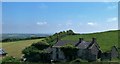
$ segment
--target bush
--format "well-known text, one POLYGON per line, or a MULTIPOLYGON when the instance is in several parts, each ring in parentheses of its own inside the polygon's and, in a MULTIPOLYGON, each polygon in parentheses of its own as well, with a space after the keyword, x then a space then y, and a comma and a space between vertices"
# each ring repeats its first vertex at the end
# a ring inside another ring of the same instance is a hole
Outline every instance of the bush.
POLYGON ((72 60, 76 58, 77 58, 77 54, 78 48, 77 48, 71 44, 67 44, 67 45, 61 47, 61 49, 64 53, 65 56, 68 61, 72 60))
POLYGON ((24 60, 29 62, 49 62, 50 61, 50 56, 49 53, 47 53, 48 52, 41 49, 43 49, 46 48, 46 46, 47 44, 45 44, 43 45, 43 43, 40 44, 40 43, 39 44, 36 43, 36 44, 34 44, 32 46, 30 46, 24 49, 22 52, 24 55, 23 58, 25 58, 26 60, 24 60), (39 46, 37 47, 37 46, 39 46), (39 47, 39 49, 38 48, 39 47), (43 45, 43 46, 42 45, 43 45))
POLYGON ((20 60, 14 57, 10 56, 6 56, 4 59, 3 57, 2 64, 9 62, 20 62, 20 60))
MULTIPOLYGON (((31 49, 27 49, 22 52, 26 55, 24 55, 24 58, 26 58, 26 61, 28 61, 28 62, 49 62, 50 61, 50 56, 49 53, 47 53, 46 51, 43 51, 44 50, 32 49, 32 48, 31 49)), ((30 48, 30 47, 29 47, 30 48)))
POLYGON ((32 44, 32 46, 36 47, 37 49, 41 50, 45 49, 49 47, 49 44, 43 41, 41 42, 40 42, 32 44))
POLYGON ((27 47, 21 52, 26 55, 30 55, 30 54, 33 50, 37 50, 38 49, 33 46, 28 46, 30 47, 27 47))

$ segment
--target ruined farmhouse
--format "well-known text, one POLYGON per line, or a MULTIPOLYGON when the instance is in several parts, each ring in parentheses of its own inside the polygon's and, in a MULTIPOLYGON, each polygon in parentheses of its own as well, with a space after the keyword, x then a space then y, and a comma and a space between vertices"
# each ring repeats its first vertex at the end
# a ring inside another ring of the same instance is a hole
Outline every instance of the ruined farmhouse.
POLYGON ((101 51, 99 45, 97 43, 95 38, 93 38, 91 42, 84 41, 83 38, 79 38, 79 40, 77 41, 63 40, 59 40, 52 48, 52 52, 51 56, 52 60, 58 61, 61 60, 61 61, 66 60, 64 53, 60 48, 60 47, 65 45, 69 43, 73 45, 79 49, 77 52, 77 57, 82 59, 94 61, 98 59, 99 58, 100 58, 101 51))

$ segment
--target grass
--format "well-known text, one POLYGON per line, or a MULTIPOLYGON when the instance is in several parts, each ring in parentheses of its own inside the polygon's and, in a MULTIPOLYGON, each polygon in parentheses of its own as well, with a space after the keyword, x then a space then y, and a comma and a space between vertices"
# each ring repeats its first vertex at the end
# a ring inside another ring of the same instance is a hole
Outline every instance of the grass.
MULTIPOLYGON (((101 49, 102 49, 103 52, 106 51, 110 50, 113 45, 114 47, 114 45, 118 47, 118 31, 108 31, 106 32, 96 33, 86 34, 74 35, 70 35, 62 38, 62 40, 74 40, 75 41, 79 39, 80 38, 84 38, 85 41, 91 41, 91 40, 94 36, 97 40, 98 45, 99 44, 101 49)), ((120 42, 119 41, 119 43, 120 43, 120 42)))
POLYGON ((10 42, 0 43, 1 46, 2 44, 2 48, 8 53, 8 56, 12 56, 18 58, 20 58, 22 55, 22 51, 25 47, 29 46, 33 43, 35 43, 43 39, 34 39, 32 40, 26 40, 18 41, 10 42))

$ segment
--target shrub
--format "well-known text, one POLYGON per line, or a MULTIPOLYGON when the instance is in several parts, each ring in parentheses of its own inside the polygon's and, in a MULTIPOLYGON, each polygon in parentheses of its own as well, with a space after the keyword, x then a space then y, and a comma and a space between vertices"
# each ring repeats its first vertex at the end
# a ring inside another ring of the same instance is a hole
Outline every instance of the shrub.
POLYGON ((71 44, 67 44, 67 45, 61 47, 61 49, 64 53, 65 56, 68 61, 72 60, 76 58, 77 58, 77 54, 78 48, 77 48, 71 44))
POLYGON ((30 46, 24 49, 22 52, 24 54, 23 58, 27 59, 26 60, 26 61, 31 62, 49 62, 50 61, 50 57, 49 53, 46 52, 48 51, 41 50, 39 50, 45 48, 46 48, 46 47, 39 44, 41 47, 42 48, 38 47, 41 48, 39 49, 35 47, 37 45, 38 46, 36 43, 34 46, 30 46))
POLYGON ((29 49, 26 51, 24 51, 25 55, 24 54, 24 58, 26 58, 26 61, 31 62, 49 62, 50 61, 50 57, 49 53, 46 53, 48 52, 41 50, 36 50, 38 49, 34 50, 36 49, 31 50, 33 49, 29 49), (28 51, 29 51, 29 52, 28 53, 28 51))
POLYGON ((10 56, 6 56, 4 59, 3 57, 2 64, 9 62, 20 62, 20 60, 14 57, 10 56))
POLYGON ((32 44, 32 46, 36 47, 37 49, 41 50, 45 49, 49 47, 49 44, 43 41, 41 42, 40 42, 32 44))
POLYGON ((33 50, 37 50, 38 49, 33 46, 28 46, 30 47, 27 47, 21 52, 26 55, 30 55, 30 54, 33 50))

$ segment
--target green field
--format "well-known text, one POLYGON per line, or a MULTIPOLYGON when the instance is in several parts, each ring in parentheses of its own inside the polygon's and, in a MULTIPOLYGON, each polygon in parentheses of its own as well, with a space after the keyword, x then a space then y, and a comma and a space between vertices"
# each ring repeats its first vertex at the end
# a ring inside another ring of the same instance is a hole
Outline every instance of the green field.
MULTIPOLYGON (((91 40, 94 36, 97 40, 98 45, 99 44, 101 49, 102 49, 103 52, 106 51, 110 50, 112 46, 115 46, 113 45, 118 46, 118 31, 108 31, 106 32, 96 33, 86 34, 74 35, 70 35, 63 38, 61 39, 64 40, 74 40, 74 41, 79 39, 80 38, 84 38, 85 41, 91 41, 91 40)), ((120 43, 120 42, 119 41, 119 43, 120 43)))
POLYGON ((22 55, 21 51, 26 47, 32 45, 30 44, 35 43, 43 39, 34 39, 32 40, 24 40, 20 41, 8 42, 0 43, 1 46, 2 44, 2 48, 8 53, 8 56, 12 56, 18 58, 20 58, 22 55))

